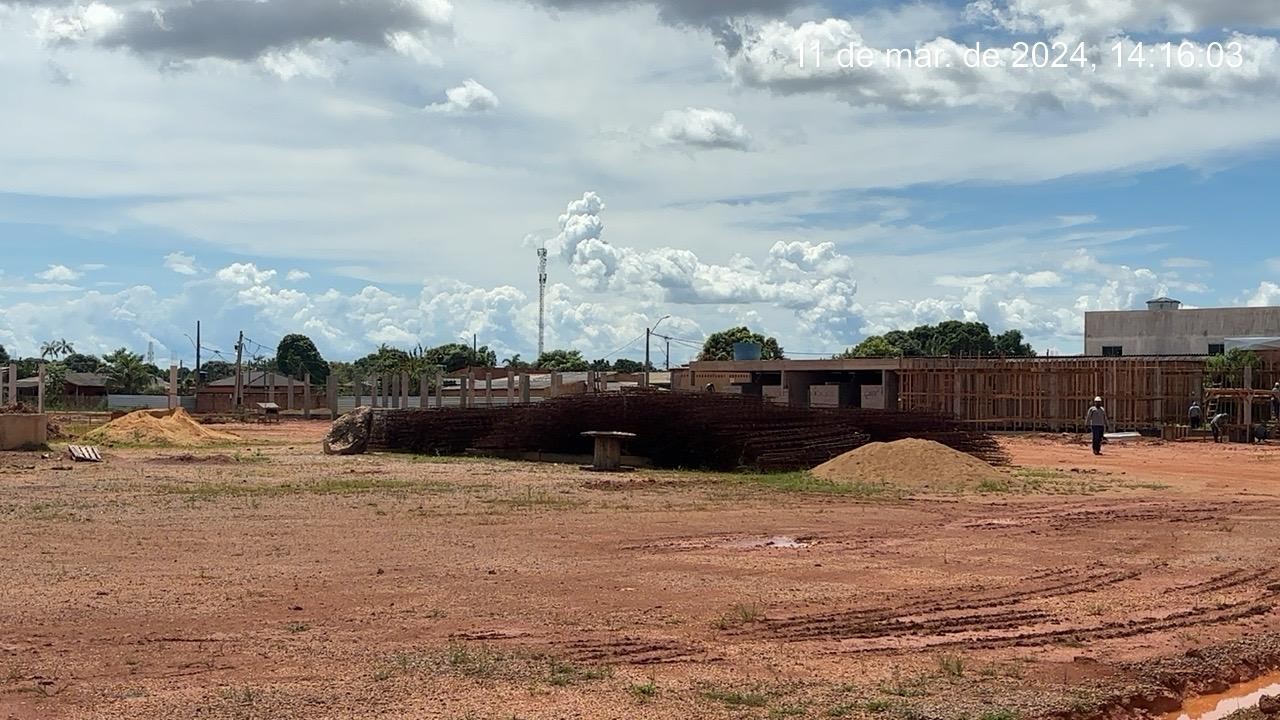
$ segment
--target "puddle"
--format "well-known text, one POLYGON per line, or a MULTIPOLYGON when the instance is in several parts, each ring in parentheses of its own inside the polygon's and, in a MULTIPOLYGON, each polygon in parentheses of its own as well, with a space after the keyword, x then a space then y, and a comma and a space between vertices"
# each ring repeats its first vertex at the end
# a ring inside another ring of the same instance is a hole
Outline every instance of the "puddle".
POLYGON ((1182 710, 1165 715, 1163 720, 1220 720, 1239 710, 1256 707, 1264 695, 1280 695, 1280 672, 1270 674, 1250 682, 1234 686, 1223 693, 1196 697, 1185 702, 1182 710))
POLYGON ((728 547, 744 549, 772 548, 787 549, 803 549, 813 546, 811 541, 798 539, 790 536, 774 536, 765 538, 757 538, 734 541, 727 544, 728 547))

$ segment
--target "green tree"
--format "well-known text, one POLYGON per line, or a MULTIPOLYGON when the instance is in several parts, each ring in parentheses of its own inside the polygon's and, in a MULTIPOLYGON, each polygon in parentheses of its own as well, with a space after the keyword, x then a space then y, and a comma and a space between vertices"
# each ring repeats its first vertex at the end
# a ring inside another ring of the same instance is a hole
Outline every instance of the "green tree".
POLYGON ((785 354, 775 338, 764 336, 758 333, 753 333, 748 327, 737 327, 715 333, 709 336, 704 343, 699 359, 705 361, 725 361, 733 359, 733 347, 735 343, 746 342, 752 342, 760 344, 762 348, 762 359, 767 360, 783 359, 785 354))
POLYGON ((120 348, 103 358, 108 365, 108 389, 113 392, 123 394, 140 394, 146 392, 152 385, 155 379, 144 360, 144 355, 132 353, 125 348, 120 348))
POLYGON ((329 364, 324 360, 314 343, 309 337, 299 334, 290 334, 283 337, 278 346, 275 363, 278 370, 290 376, 301 379, 310 372, 312 385, 325 385, 330 371, 329 364))
POLYGON ((1233 348, 1221 355, 1211 356, 1206 362, 1206 371, 1211 383, 1220 387, 1244 387, 1244 368, 1248 367, 1252 369, 1255 387, 1260 378, 1259 370, 1263 367, 1263 361, 1254 351, 1237 348, 1233 348))
POLYGON ((516 370, 527 369, 531 366, 528 362, 523 360, 520 354, 515 354, 503 361, 503 367, 516 370))
POLYGON ((607 372, 613 370, 613 365, 606 359, 598 359, 590 363, 589 370, 600 372, 607 372))
POLYGON ((486 346, 482 346, 474 350, 470 346, 459 343, 450 343, 429 349, 425 353, 425 357, 430 364, 443 367, 446 372, 453 372, 470 367, 495 367, 498 363, 496 353, 486 346))
POLYGON ((883 336, 870 336, 854 347, 836 357, 840 359, 875 357, 900 357, 904 355, 903 350, 889 341, 883 336))
POLYGON ((72 353, 62 361, 70 372, 83 373, 94 373, 99 371, 103 363, 97 356, 77 353, 72 353))
POLYGON ((621 358, 614 362, 613 370, 617 372, 630 374, 639 373, 644 370, 644 366, 642 362, 625 358, 621 358))
POLYGON ((1018 330, 1009 330, 995 337, 995 350, 997 354, 1007 357, 1034 357, 1036 353, 1030 344, 1025 342, 1022 332, 1018 330))
POLYGON ((204 382, 208 383, 234 376, 234 367, 231 363, 220 360, 215 360, 203 363, 202 369, 205 374, 204 382))
POLYGON ((357 376, 363 380, 371 376, 401 371, 409 361, 410 355, 405 351, 383 344, 375 352, 358 359, 353 363, 357 376))
POLYGON ((64 339, 45 341, 41 346, 41 359, 46 359, 57 360, 63 357, 71 355, 75 352, 73 345, 64 339))
POLYGON ((538 359, 536 365, 538 369, 560 372, 585 371, 589 369, 590 365, 582 355, 580 351, 574 350, 551 350, 543 353, 538 359))
POLYGON ((8 366, 11 363, 11 359, 9 354, 3 345, 0 345, 0 365, 8 366))

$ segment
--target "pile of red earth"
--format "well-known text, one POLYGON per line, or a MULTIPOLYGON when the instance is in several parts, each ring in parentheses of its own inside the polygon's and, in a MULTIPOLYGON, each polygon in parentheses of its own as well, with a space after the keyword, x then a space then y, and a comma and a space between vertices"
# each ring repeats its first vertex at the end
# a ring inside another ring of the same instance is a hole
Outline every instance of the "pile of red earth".
POLYGON ((969 430, 952 416, 931 412, 793 408, 738 395, 645 391, 629 391, 568 396, 509 408, 487 408, 379 411, 372 430, 371 447, 431 454, 458 454, 471 450, 505 453, 591 454, 593 441, 580 435, 586 431, 617 431, 634 433, 637 437, 624 445, 629 453, 648 458, 656 467, 723 470, 754 469, 767 471, 806 470, 871 442, 890 442, 906 438, 928 439, 996 465, 1008 461, 992 436, 969 430))

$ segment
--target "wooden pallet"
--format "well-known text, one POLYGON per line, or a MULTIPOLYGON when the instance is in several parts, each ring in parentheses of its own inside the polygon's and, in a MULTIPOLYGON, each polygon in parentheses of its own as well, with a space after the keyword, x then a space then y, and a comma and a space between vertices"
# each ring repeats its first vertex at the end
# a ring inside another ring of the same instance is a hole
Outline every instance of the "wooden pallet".
POLYGON ((102 462, 101 454, 97 448, 90 446, 69 445, 68 450, 71 459, 77 462, 93 462, 95 463, 102 462))

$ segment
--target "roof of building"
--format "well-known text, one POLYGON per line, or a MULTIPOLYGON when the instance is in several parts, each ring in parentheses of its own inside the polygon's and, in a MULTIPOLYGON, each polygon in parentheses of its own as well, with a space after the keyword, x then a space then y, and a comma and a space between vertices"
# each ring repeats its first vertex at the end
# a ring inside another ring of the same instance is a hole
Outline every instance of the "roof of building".
POLYGON ((1165 296, 1160 297, 1154 298, 1148 301, 1147 300, 1148 304, 1155 303, 1176 303, 1181 304, 1181 301, 1165 296))
MULTIPOLYGON (((66 372, 63 377, 65 384, 83 388, 106 388, 108 377, 102 374, 92 373, 66 372)), ((17 385, 26 388, 38 386, 39 380, 38 375, 18 380, 17 385)))
MULTIPOLYGON (((274 387, 287 389, 291 378, 285 374, 253 370, 242 371, 243 383, 244 387, 251 388, 263 388, 274 387)), ((236 386, 236 377, 232 376, 207 383, 205 387, 215 387, 222 388, 236 386)), ((295 386, 302 385, 302 380, 292 379, 295 386)))

